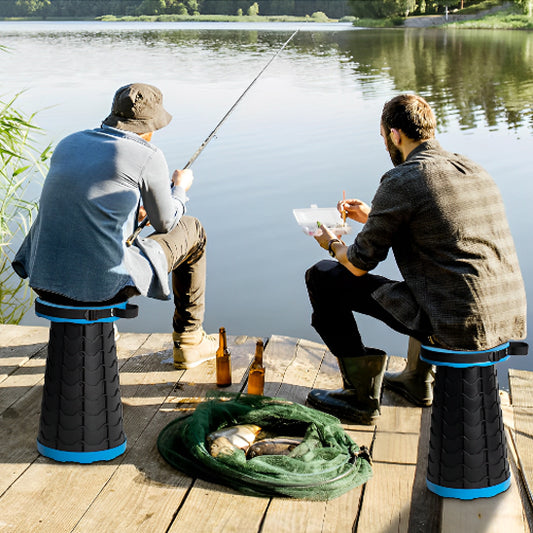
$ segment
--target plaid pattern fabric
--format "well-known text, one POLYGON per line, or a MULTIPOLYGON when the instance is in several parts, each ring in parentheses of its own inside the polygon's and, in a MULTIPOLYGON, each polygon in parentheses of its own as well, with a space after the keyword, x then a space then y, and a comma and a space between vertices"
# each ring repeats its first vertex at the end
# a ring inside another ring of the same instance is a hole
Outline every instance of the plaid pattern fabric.
POLYGON ((499 190, 489 174, 481 167, 464 156, 444 151, 435 139, 423 143, 410 153, 406 161, 385 174, 375 195, 369 219, 348 250, 348 258, 356 267, 370 271, 386 258, 391 248, 404 281, 383 285, 372 296, 402 323, 413 330, 428 330, 438 344, 450 349, 479 350, 490 348, 512 339, 524 339, 526 334, 526 300, 524 286, 516 253, 499 190))

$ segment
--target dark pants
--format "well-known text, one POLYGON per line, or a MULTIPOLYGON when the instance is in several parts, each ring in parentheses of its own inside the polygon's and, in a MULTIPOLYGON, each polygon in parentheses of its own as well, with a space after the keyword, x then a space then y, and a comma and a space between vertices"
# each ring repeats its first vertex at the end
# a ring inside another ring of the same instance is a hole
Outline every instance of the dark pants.
POLYGON ((175 310, 173 320, 173 327, 175 332, 193 331, 202 327, 205 309, 206 263, 205 249, 206 243, 206 236, 202 225, 195 217, 183 216, 174 229, 167 233, 152 233, 149 238, 156 240, 162 247, 168 262, 168 271, 172 273, 172 282, 175 310))
POLYGON ((398 321, 372 298, 372 293, 383 285, 394 281, 378 275, 368 274, 358 277, 349 272, 346 268, 336 261, 323 260, 307 270, 305 278, 310 300, 313 310, 311 323, 324 342, 335 356, 340 358, 355 357, 365 355, 365 346, 362 340, 353 312, 357 312, 377 318, 396 331, 415 338, 423 342, 427 341, 428 332, 416 331, 411 330, 398 321))

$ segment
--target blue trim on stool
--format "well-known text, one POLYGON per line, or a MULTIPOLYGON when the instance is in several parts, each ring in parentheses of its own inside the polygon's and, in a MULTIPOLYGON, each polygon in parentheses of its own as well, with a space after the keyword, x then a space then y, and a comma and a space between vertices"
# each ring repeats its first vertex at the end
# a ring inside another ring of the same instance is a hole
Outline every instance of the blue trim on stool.
POLYGON ((59 462, 72 462, 84 464, 92 463, 98 461, 109 461, 119 456, 125 452, 127 443, 126 439, 122 445, 106 450, 91 452, 76 452, 53 449, 43 445, 37 440, 37 448, 39 453, 44 456, 59 462))
POLYGON ((466 368, 476 366, 492 366, 499 362, 503 362, 509 358, 511 354, 508 354, 495 361, 491 360, 463 362, 453 362, 431 359, 424 355, 424 351, 438 354, 449 355, 453 357, 462 356, 466 356, 471 358, 475 356, 481 356, 495 352, 501 352, 508 349, 511 346, 509 341, 498 346, 489 349, 476 351, 451 350, 434 346, 422 345, 423 350, 421 351, 420 358, 423 361, 438 366, 445 366, 455 368, 466 368))
POLYGON ((503 482, 493 486, 473 489, 466 489, 450 488, 435 484, 426 479, 427 488, 432 492, 442 497, 453 498, 464 500, 468 500, 480 498, 489 498, 497 495, 507 490, 510 487, 511 479, 510 477, 503 482))
MULTIPOLYGON (((78 311, 91 310, 122 309, 127 309, 128 301, 105 306, 87 307, 79 307, 62 305, 49 302, 37 297, 37 301, 38 301, 47 306, 54 308, 78 311)), ((112 316, 95 320, 64 318, 57 317, 52 315, 47 315, 36 310, 35 314, 40 317, 50 320, 52 322, 57 322, 66 323, 64 322, 79 324, 90 324, 98 322, 116 322, 120 317, 116 316, 112 316)))

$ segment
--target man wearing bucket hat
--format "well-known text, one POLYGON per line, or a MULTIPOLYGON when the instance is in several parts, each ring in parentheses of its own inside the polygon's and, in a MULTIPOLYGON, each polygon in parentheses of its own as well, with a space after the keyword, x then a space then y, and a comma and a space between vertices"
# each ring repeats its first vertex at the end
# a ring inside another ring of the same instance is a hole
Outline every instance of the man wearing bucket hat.
POLYGON ((111 304, 139 294, 158 299, 171 299, 168 273, 172 272, 172 285, 175 308, 173 320, 174 364, 177 368, 190 368, 215 357, 217 338, 206 334, 203 328, 206 268, 204 228, 196 218, 185 215, 188 190, 193 182, 192 170, 175 170, 169 183, 169 171, 163 152, 150 142, 153 132, 166 126, 173 119, 163 106, 163 95, 157 87, 143 83, 132 83, 119 88, 114 95, 111 112, 99 128, 77 132, 64 138, 55 149, 40 200, 38 215, 13 262, 14 269, 23 278, 29 277, 30 286, 42 297, 54 303, 68 305, 111 304), (138 237, 130 247, 125 242, 145 212, 155 232, 147 238, 138 237))

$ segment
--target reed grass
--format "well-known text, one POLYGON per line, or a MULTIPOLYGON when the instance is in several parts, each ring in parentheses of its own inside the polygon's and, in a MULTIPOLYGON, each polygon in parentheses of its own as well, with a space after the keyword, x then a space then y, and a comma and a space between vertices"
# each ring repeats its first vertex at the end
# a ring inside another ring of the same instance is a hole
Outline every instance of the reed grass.
POLYGON ((27 117, 14 106, 20 93, 5 101, 0 98, 0 323, 19 323, 22 318, 32 304, 32 295, 27 283, 16 275, 11 265, 16 249, 29 228, 37 208, 37 202, 27 198, 29 184, 38 177, 44 177, 51 152, 51 144, 43 149, 39 148, 35 137, 43 131, 34 124, 35 113, 27 117))

